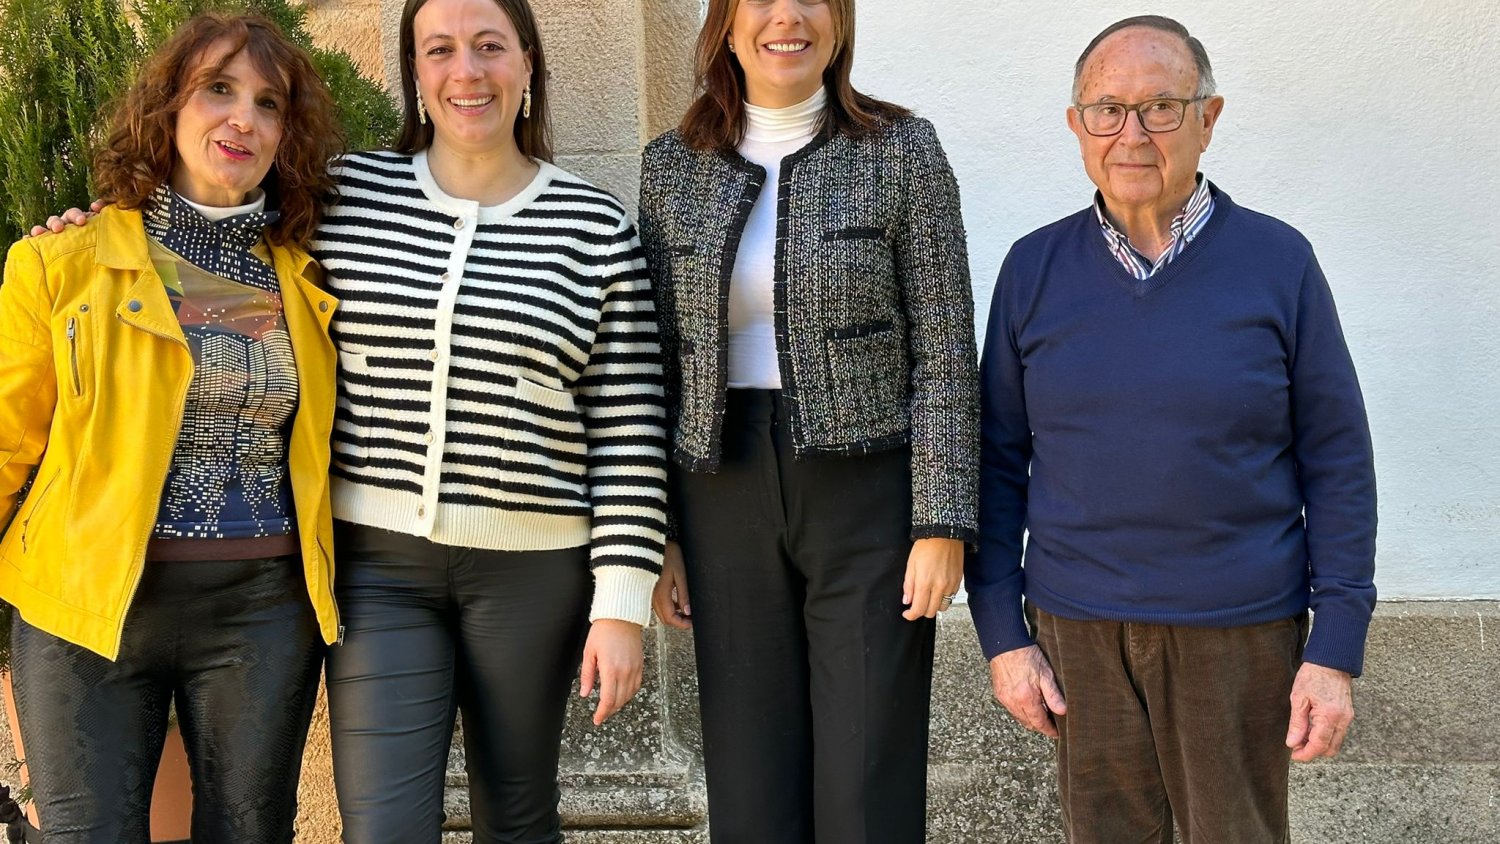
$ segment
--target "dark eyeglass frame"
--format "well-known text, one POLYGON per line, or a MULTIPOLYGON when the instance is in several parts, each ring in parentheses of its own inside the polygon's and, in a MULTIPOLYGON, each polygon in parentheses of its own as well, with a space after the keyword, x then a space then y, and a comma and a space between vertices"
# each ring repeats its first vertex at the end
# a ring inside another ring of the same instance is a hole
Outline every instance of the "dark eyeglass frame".
POLYGON ((1156 97, 1135 103, 1127 103, 1112 101, 1103 101, 1085 105, 1074 102, 1073 108, 1079 112, 1082 125, 1087 133, 1095 137, 1111 137, 1122 132, 1131 112, 1135 112, 1142 129, 1149 133, 1167 133, 1176 131, 1181 128, 1186 116, 1188 106, 1211 99, 1211 95, 1190 98, 1156 97), (1180 106, 1177 123, 1170 128, 1153 129, 1148 127, 1141 108, 1148 105, 1162 102, 1172 102, 1180 106), (1088 114, 1091 109, 1096 109, 1105 106, 1110 106, 1123 109, 1124 113, 1119 127, 1112 132, 1097 132, 1090 128, 1088 114))

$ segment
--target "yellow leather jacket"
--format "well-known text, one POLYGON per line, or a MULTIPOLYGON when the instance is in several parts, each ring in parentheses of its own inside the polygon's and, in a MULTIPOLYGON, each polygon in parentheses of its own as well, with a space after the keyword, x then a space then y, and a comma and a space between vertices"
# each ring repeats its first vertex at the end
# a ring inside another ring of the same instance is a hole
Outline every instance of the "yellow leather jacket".
MULTIPOLYGON (((161 279, 152 266, 140 212, 110 207, 85 226, 16 243, 9 251, 0 288, 0 527, 9 522, 0 541, 0 595, 31 625, 112 659, 117 657, 126 615, 143 571, 145 553, 175 445, 194 362, 161 279), (17 511, 18 491, 35 470, 34 485, 17 511)), ((327 330, 338 300, 319 288, 320 267, 301 249, 273 246, 269 250, 282 290, 285 321, 297 362, 300 393, 287 451, 306 582, 325 642, 335 641, 339 626, 333 596, 332 520, 328 484, 329 446, 335 401, 336 353, 327 330)))

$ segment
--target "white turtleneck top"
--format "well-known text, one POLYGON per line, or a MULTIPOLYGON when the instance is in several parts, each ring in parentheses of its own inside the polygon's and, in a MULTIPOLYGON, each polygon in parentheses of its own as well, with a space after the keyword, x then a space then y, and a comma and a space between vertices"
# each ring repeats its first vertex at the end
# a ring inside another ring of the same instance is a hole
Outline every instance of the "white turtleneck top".
POLYGON ((737 150, 746 159, 766 169, 766 179, 742 234, 731 277, 728 314, 728 384, 729 388, 780 389, 781 381, 777 358, 774 313, 775 250, 779 178, 782 159, 809 144, 826 105, 826 92, 821 87, 812 97, 799 104, 777 110, 746 104, 747 131, 737 150))

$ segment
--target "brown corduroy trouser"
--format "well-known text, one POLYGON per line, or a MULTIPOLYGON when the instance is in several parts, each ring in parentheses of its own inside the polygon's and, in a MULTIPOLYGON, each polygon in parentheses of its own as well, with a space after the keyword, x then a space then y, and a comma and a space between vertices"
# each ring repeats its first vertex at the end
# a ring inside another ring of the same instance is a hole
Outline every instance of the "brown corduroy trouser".
POLYGON ((1284 743, 1290 712, 1289 694, 1300 661, 1307 628, 1307 614, 1257 625, 1227 628, 1206 628, 1064 619, 1028 605, 1038 644, 1054 669, 1067 704, 1067 715, 1058 717, 1058 785, 1064 825, 1069 844, 1172 844, 1174 819, 1184 844, 1284 844, 1289 841, 1287 805, 1289 752, 1284 743))

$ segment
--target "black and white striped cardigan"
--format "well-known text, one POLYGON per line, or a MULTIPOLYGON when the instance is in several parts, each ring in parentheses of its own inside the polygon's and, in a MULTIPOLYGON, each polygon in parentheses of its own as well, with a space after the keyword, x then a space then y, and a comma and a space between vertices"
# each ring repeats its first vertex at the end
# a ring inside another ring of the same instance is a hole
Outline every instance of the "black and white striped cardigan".
POLYGON ((588 546, 596 584, 591 618, 618 618, 644 624, 649 618, 649 594, 660 570, 665 512, 664 404, 655 313, 642 249, 626 212, 611 195, 549 164, 523 192, 501 206, 488 207, 446 195, 433 180, 424 155, 381 153, 353 154, 333 169, 339 184, 311 246, 341 304, 331 329, 341 358, 338 400, 333 436, 332 496, 335 518, 423 537, 442 544, 500 550, 538 550, 588 546))

